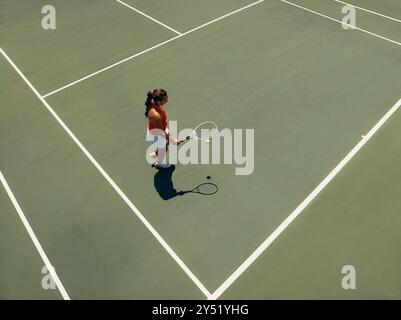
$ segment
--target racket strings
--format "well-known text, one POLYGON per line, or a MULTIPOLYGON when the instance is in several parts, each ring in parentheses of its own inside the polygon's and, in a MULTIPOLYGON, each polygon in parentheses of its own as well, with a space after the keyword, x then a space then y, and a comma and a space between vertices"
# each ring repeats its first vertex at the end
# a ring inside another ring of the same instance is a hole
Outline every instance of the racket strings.
POLYGON ((209 122, 205 122, 197 126, 194 130, 194 137, 197 139, 202 140, 206 140, 210 139, 215 135, 216 135, 218 131, 217 126, 214 122, 208 121, 209 122))
POLYGON ((197 126, 195 128, 190 135, 185 137, 185 139, 179 141, 182 142, 187 141, 193 139, 199 140, 203 140, 207 142, 210 142, 213 137, 218 133, 218 129, 216 123, 215 123, 211 121, 207 121, 203 122, 197 126))
POLYGON ((218 189, 217 185, 216 185, 213 183, 203 183, 196 187, 196 192, 197 192, 204 195, 211 195, 217 193, 218 189))

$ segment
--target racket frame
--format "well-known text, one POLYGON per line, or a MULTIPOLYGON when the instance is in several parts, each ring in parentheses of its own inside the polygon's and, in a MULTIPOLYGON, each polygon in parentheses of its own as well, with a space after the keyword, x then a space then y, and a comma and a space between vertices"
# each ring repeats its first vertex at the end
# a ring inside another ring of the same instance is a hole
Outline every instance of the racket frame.
POLYGON ((217 124, 215 122, 211 121, 204 121, 196 126, 191 134, 184 139, 179 141, 181 142, 179 143, 193 139, 202 141, 211 139, 211 138, 217 134, 218 130, 217 124), (211 135, 207 137, 203 138, 201 138, 197 137, 196 132, 197 129, 203 125, 209 123, 213 125, 215 130, 215 132, 211 135))

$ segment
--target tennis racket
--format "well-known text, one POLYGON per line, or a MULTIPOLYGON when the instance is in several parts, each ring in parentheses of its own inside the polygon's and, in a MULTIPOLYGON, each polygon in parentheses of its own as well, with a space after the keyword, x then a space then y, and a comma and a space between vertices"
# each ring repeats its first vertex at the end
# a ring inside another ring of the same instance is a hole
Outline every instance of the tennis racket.
POLYGON ((187 193, 195 193, 203 195, 212 195, 218 192, 218 188, 216 184, 212 183, 203 183, 191 190, 183 191, 179 192, 180 195, 183 195, 187 193))
POLYGON ((184 139, 179 141, 179 143, 193 139, 199 140, 210 141, 210 140, 213 136, 217 134, 218 130, 216 123, 215 123, 211 121, 206 121, 201 123, 196 126, 191 134, 184 139))

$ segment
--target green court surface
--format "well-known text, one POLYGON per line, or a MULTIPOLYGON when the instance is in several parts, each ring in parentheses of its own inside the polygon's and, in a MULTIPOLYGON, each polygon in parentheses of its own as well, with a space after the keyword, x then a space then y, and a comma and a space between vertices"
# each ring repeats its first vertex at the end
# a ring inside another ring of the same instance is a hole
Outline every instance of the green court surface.
POLYGON ((354 159, 309 208, 304 211, 303 217, 295 221, 282 236, 280 240, 273 244, 264 254, 222 298, 229 299, 242 298, 245 291, 249 299, 398 299, 401 295, 401 254, 399 248, 401 237, 400 231, 401 223, 400 211, 401 173, 393 167, 401 161, 401 144, 398 134, 401 129, 401 113, 397 113, 385 126, 382 130, 354 159), (353 265, 357 271, 357 290, 343 290, 339 284, 343 275, 338 272, 345 265, 353 265))
POLYGON ((341 24, 343 3, 332 0, 251 1, 139 0, 49 0, 3 1, 0 5, 0 170, 64 287, 59 290, 44 290, 41 286, 44 262, 20 218, 2 182, 1 193, 0 299, 326 299, 401 299, 400 217, 400 177, 398 167, 401 159, 399 100, 401 96, 401 5, 398 1, 348 0, 356 6, 356 30, 344 30, 341 24), (254 169, 251 175, 235 175, 237 164, 177 165, 174 171, 157 171, 146 162, 146 122, 143 103, 148 89, 163 86, 169 93, 169 120, 177 120, 179 129, 190 128, 205 120, 215 121, 221 129, 254 129, 254 169), (176 191, 189 190, 204 182, 209 175, 219 191, 211 197, 190 193, 182 195, 162 194, 170 178, 176 191), (57 9, 57 29, 44 31, 41 27, 42 7, 49 4, 57 9), (354 265, 357 273, 357 289, 345 291, 341 285, 343 265, 354 265), (364 145, 341 166, 341 160, 362 141, 364 145), (300 208, 304 206, 289 224, 286 219, 300 208), (328 176, 331 180, 314 194, 328 176), (262 251, 259 246, 273 237, 262 251), (374 136, 367 133, 375 127, 374 136), (338 172, 330 174, 340 164, 338 172))
POLYGON ((0 247, 1 260, 0 287, 0 295, 2 299, 61 299, 59 292, 54 290, 43 290, 41 278, 45 276, 41 271, 44 265, 36 251, 34 246, 29 237, 4 190, 1 190, 0 196, 1 202, 0 231, 1 236, 0 247))

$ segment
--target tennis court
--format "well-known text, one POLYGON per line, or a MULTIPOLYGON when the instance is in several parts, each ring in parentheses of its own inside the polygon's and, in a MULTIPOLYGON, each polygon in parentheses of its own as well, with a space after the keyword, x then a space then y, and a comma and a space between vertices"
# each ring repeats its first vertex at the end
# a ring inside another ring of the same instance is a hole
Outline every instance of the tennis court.
POLYGON ((28 0, 22 1, 2 0, 0 4, 0 179, 0 299, 401 299, 401 172, 398 167, 401 162, 401 76, 401 2, 394 0, 289 0, 167 0, 28 0), (180 127, 190 128, 207 119, 224 128, 254 129, 254 169, 251 175, 235 175, 236 164, 177 165, 167 178, 146 163, 146 120, 143 114, 147 90, 161 86, 169 92, 168 119, 177 121, 180 127), (192 193, 164 198, 157 187, 171 180, 176 190, 191 190, 209 178, 219 191, 209 196, 192 193), (44 30, 41 25, 45 4, 56 8, 56 30, 44 30), (345 264, 356 268, 356 289, 344 290, 341 284, 345 264), (342 8, 348 4, 355 5, 356 29, 344 29, 342 8), (51 266, 55 289, 44 290, 45 267, 51 266))

